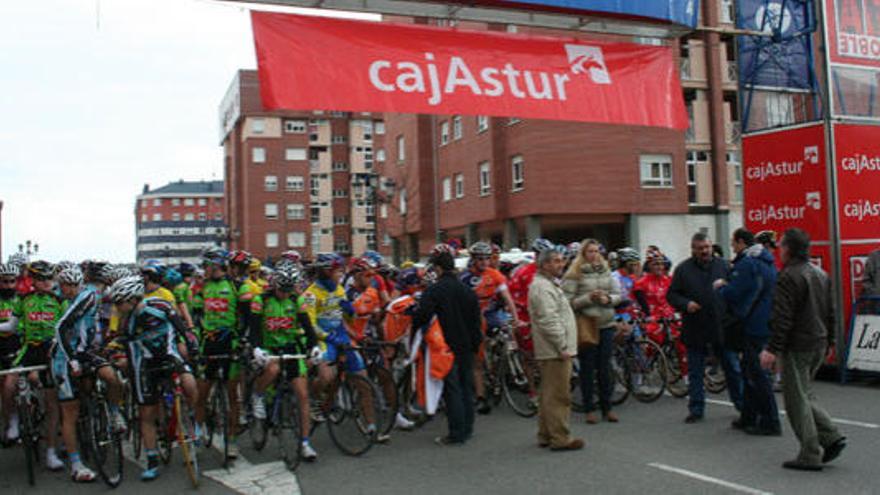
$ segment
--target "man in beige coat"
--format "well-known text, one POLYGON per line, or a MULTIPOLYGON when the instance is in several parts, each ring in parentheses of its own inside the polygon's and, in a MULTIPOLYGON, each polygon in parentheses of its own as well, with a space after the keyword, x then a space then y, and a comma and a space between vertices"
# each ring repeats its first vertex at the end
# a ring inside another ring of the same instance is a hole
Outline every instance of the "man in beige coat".
POLYGON ((577 329, 574 314, 569 303, 557 281, 564 269, 565 259, 562 250, 553 249, 540 252, 538 259, 538 271, 529 289, 528 308, 532 324, 535 357, 539 365, 541 376, 539 396, 539 420, 538 443, 540 447, 549 447, 555 451, 576 450, 584 447, 583 440, 571 437, 569 426, 571 403, 570 386, 572 359, 577 354, 577 329))

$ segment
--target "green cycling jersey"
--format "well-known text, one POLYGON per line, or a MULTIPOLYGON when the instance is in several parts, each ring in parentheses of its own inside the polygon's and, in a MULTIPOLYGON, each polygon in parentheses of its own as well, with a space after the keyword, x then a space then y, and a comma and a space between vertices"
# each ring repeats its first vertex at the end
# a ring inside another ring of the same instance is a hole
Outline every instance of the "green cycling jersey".
POLYGON ((55 334, 55 324, 63 313, 64 309, 62 301, 55 294, 39 293, 35 292, 24 297, 21 301, 15 314, 19 321, 19 332, 23 337, 23 344, 38 344, 52 339, 55 334))
POLYGON ((204 315, 202 319, 202 333, 211 333, 221 331, 238 335, 238 326, 237 307, 238 301, 236 288, 230 280, 224 279, 207 281, 202 289, 201 294, 204 307, 204 315))
POLYGON ((251 303, 251 315, 260 319, 260 326, 264 348, 271 349, 278 349, 290 344, 305 344, 305 332, 297 319, 299 314, 305 314, 303 299, 300 297, 295 300, 288 298, 283 300, 273 296, 255 296, 251 303))

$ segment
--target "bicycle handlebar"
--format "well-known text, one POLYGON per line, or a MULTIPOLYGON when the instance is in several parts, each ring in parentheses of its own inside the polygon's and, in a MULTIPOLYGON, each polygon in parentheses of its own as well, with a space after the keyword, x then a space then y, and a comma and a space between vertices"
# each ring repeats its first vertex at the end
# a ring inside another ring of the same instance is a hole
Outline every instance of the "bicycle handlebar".
POLYGON ((36 371, 43 371, 48 369, 48 365, 37 365, 35 366, 21 367, 0 371, 0 376, 3 376, 15 374, 22 374, 31 372, 36 371))
POLYGON ((300 360, 307 359, 309 356, 302 354, 284 354, 280 355, 272 355, 268 356, 268 361, 281 361, 296 360, 300 360))

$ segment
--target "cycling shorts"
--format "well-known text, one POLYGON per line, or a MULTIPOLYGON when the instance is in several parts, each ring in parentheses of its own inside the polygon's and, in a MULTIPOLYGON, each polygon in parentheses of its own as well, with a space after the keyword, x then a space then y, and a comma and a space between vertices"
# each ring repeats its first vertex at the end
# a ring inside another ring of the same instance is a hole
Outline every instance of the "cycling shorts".
POLYGON ((184 374, 191 374, 191 369, 179 355, 168 355, 138 360, 137 366, 132 364, 133 379, 135 398, 138 405, 147 406, 158 404, 161 398, 163 385, 169 382, 173 373, 184 374))
POLYGON ((0 370, 10 369, 15 367, 14 362, 21 347, 19 337, 13 334, 8 334, 4 336, 0 336, 0 370))
MULTIPOLYGON (((77 383, 71 375, 70 362, 69 358, 62 352, 56 348, 52 352, 51 367, 51 374, 57 390, 59 401, 64 402, 79 399, 77 383)), ((79 360, 81 370, 86 374, 91 374, 95 371, 110 364, 103 357, 95 355, 82 356, 79 360)))
MULTIPOLYGON (((352 345, 348 335, 344 329, 335 331, 329 334, 325 342, 326 347, 323 360, 329 363, 335 363, 340 355, 340 349, 352 345)), ((362 357, 357 351, 348 348, 343 351, 345 359, 345 366, 347 372, 354 373, 365 370, 366 366, 362 357)))
POLYGON ((224 338, 219 336, 215 339, 207 338, 203 340, 200 353, 203 358, 207 358, 211 356, 226 355, 231 356, 230 359, 218 360, 211 360, 205 359, 200 369, 201 375, 205 380, 212 381, 219 379, 221 368, 227 380, 234 380, 238 378, 240 374, 240 366, 235 357, 238 347, 238 340, 229 334, 225 334, 224 338))

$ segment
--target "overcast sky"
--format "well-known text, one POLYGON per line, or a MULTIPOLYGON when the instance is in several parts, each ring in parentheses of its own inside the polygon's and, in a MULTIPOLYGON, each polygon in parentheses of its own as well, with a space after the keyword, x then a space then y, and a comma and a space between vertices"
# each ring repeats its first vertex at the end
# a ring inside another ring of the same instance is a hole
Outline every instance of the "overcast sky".
POLYGON ((256 68, 248 11, 234 4, 207 0, 1 0, 0 7, 0 200, 4 202, 2 217, 2 261, 28 238, 40 244, 41 257, 54 261, 95 257, 121 262, 134 260, 134 203, 145 182, 156 188, 172 180, 222 179, 222 150, 218 144, 217 108, 237 68, 256 68))

